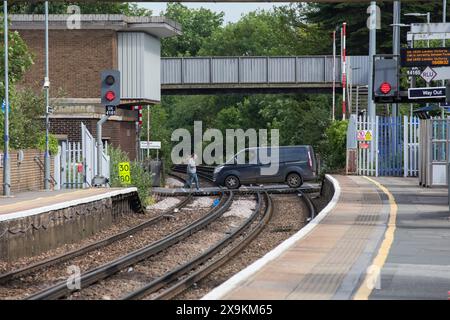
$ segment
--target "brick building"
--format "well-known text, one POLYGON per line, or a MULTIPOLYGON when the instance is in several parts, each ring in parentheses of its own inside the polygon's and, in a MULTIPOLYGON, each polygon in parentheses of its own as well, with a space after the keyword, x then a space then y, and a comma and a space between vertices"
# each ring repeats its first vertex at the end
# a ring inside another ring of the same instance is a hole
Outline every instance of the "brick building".
MULTIPOLYGON (((51 106, 55 109, 50 118, 50 132, 55 134, 61 139, 78 142, 81 138, 80 131, 82 121, 92 134, 96 135, 96 123, 106 111, 100 104, 100 71, 107 69, 119 69, 121 73, 121 108, 103 125, 102 138, 114 146, 120 148, 129 153, 130 158, 135 159, 137 148, 137 132, 136 127, 137 111, 131 110, 133 105, 146 105, 158 103, 160 99, 160 38, 175 36, 182 32, 178 24, 163 17, 128 17, 121 15, 80 15, 79 29, 71 29, 71 15, 49 15, 49 61, 51 106)), ((20 86, 30 87, 38 91, 42 90, 45 62, 44 15, 11 15, 11 29, 18 31, 34 56, 34 64, 26 74, 20 86)))

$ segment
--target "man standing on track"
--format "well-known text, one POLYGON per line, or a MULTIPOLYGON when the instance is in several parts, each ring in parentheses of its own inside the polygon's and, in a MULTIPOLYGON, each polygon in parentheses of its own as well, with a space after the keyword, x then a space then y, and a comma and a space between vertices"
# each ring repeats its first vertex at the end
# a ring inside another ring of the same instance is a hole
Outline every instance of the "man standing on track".
POLYGON ((185 185, 184 184, 184 188, 191 188, 192 184, 192 182, 195 182, 196 188, 198 191, 199 189, 199 184, 198 177, 196 171, 196 162, 197 157, 195 153, 192 153, 190 157, 189 158, 187 165, 187 172, 188 178, 185 185))

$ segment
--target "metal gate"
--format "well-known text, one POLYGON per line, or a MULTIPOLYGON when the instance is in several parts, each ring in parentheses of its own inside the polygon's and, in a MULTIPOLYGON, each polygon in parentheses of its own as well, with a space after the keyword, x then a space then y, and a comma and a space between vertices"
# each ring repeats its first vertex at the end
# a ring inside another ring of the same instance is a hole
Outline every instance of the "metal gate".
POLYGON ((378 134, 379 166, 379 170, 378 174, 381 176, 403 176, 403 131, 402 122, 400 117, 379 117, 378 126, 378 134))
POLYGON ((404 135, 403 139, 404 143, 404 177, 417 177, 419 174, 419 149, 420 127, 420 120, 416 117, 412 117, 404 116, 403 120, 404 124, 403 131, 404 129, 404 135))
POLYGON ((96 144, 95 140, 91 134, 83 123, 81 123, 82 145, 82 156, 85 168, 85 181, 84 187, 90 186, 90 184, 95 175, 96 155, 93 151, 95 148, 96 144))
POLYGON ((419 119, 416 117, 383 117, 377 116, 375 121, 370 121, 366 115, 358 117, 356 126, 357 132, 364 130, 371 130, 373 139, 370 143, 370 148, 365 149, 358 147, 357 168, 357 174, 371 176, 407 176, 411 177, 418 176, 419 172, 419 142, 420 130, 419 119))
MULTIPOLYGON (((376 117, 375 122, 371 121, 370 120, 367 115, 359 116, 356 127, 358 133, 363 130, 370 130, 372 133, 372 137, 373 141, 370 142, 370 148, 358 148, 357 165, 357 171, 358 175, 374 176, 378 176, 378 153, 377 136, 376 131, 378 121, 378 117, 376 117)), ((353 138, 356 139, 356 136, 353 138)))
MULTIPOLYGON (((71 142, 63 141, 59 149, 58 159, 55 163, 55 177, 58 177, 59 186, 66 189, 83 188, 91 187, 91 182, 97 171, 97 153, 96 142, 92 135, 83 123, 81 123, 81 142, 71 142), (59 173, 57 170, 56 164, 59 164, 59 173)), ((107 154, 107 145, 105 145, 103 154, 101 155, 102 159, 102 175, 109 179, 110 175, 110 158, 107 154)))

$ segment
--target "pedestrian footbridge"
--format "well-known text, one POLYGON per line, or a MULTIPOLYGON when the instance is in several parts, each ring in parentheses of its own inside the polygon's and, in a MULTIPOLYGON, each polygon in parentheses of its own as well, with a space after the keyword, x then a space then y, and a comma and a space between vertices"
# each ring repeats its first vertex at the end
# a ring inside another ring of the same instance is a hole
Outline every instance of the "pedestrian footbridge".
MULTIPOLYGON (((162 93, 166 95, 171 94, 244 93, 278 93, 301 92, 331 92, 333 85, 333 56, 298 56, 276 57, 255 57, 241 56, 239 57, 201 57, 179 58, 163 58, 161 62, 161 85, 162 93)), ((369 61, 367 56, 348 56, 347 72, 349 84, 353 86, 362 86, 367 85, 369 74, 369 61)), ((336 57, 336 86, 341 87, 341 68, 340 57, 336 57)))

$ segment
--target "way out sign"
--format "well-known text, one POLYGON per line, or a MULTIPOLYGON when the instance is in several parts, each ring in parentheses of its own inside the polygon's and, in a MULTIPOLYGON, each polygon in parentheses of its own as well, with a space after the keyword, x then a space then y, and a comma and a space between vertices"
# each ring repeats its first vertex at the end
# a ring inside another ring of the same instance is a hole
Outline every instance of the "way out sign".
POLYGON ((357 141, 372 141, 373 136, 372 131, 373 130, 358 130, 357 133, 357 141))
POLYGON ((131 184, 131 176, 130 163, 128 162, 122 162, 120 163, 119 164, 119 178, 121 183, 124 184, 131 184))

